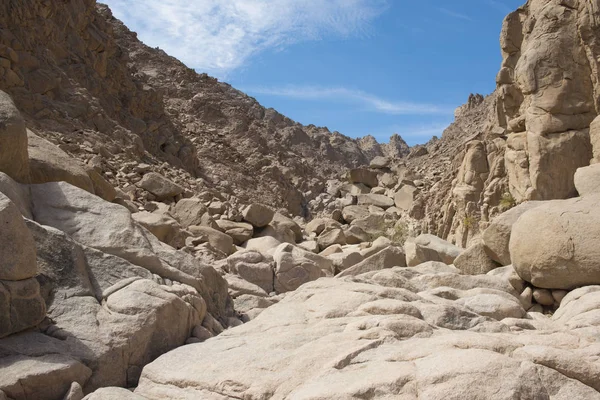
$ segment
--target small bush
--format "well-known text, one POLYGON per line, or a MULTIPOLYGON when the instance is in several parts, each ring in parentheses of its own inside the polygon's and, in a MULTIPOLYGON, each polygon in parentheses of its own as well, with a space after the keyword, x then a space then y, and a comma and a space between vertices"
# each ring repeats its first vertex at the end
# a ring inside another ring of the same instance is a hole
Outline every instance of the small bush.
POLYGON ((516 201, 510 192, 505 192, 507 193, 504 193, 500 200, 499 204, 500 208, 504 211, 508 210, 516 206, 516 201))
POLYGON ((478 224, 477 219, 473 216, 468 215, 464 217, 463 221, 463 225, 466 229, 473 230, 478 224))

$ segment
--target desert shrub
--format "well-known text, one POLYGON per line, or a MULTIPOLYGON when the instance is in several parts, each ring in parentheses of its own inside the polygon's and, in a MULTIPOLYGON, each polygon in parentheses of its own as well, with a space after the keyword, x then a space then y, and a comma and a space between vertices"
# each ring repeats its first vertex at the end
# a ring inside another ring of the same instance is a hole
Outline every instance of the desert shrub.
POLYGON ((508 210, 516 206, 516 201, 510 192, 505 192, 507 193, 504 193, 500 200, 499 205, 500 209, 504 211, 508 210))

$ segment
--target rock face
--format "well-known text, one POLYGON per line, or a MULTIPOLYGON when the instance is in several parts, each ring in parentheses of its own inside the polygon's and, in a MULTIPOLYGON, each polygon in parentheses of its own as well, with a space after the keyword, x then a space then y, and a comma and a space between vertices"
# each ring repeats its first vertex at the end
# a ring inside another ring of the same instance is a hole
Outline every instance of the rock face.
POLYGON ((315 280, 321 277, 332 276, 335 272, 332 261, 322 256, 313 253, 292 245, 283 243, 277 248, 273 256, 275 264, 275 290, 279 293, 283 293, 295 290, 302 285, 315 280))
POLYGON ((17 181, 27 183, 29 180, 29 165, 27 149, 28 144, 25 126, 23 119, 12 99, 8 94, 0 90, 0 171, 4 172, 17 181))
POLYGON ((599 233, 598 224, 600 217, 598 210, 600 203, 600 196, 596 195, 561 201, 552 201, 528 211, 522 215, 513 227, 510 242, 510 253, 514 268, 523 279, 540 288, 557 289, 570 289, 580 286, 600 283, 600 269, 597 262, 600 256, 596 243, 599 233))
POLYGON ((35 242, 18 209, 7 197, 0 193, 0 246, 0 338, 32 327, 40 323, 45 316, 46 308, 40 293, 40 287, 38 282, 35 278, 37 271, 35 242))
POLYGON ((461 254, 462 250, 459 248, 433 235, 421 235, 416 238, 407 241, 405 245, 407 265, 410 266, 416 266, 428 261, 439 261, 448 264, 452 264, 457 257, 461 254))
MULTIPOLYGON (((448 267, 434 270, 424 266, 415 268, 397 268, 361 275, 359 281, 324 279, 306 285, 264 311, 253 321, 207 342, 176 350, 163 356, 145 368, 135 393, 151 399, 164 398, 243 398, 247 397, 281 399, 358 398, 369 392, 373 398, 440 399, 488 398, 493 399, 534 398, 544 392, 549 399, 583 398, 598 399, 594 344, 579 339, 584 333, 576 327, 596 320, 582 310, 599 302, 597 288, 567 297, 553 318, 547 318, 548 335, 538 335, 546 328, 535 320, 520 319, 525 313, 507 282, 492 276, 461 276, 448 267), (509 327, 527 326, 534 330, 514 331, 509 327), (207 365, 198 364, 199 358, 215 360, 207 365), (270 357, 255 357, 266 353, 270 357)), ((597 321, 585 327, 597 331, 597 321)))

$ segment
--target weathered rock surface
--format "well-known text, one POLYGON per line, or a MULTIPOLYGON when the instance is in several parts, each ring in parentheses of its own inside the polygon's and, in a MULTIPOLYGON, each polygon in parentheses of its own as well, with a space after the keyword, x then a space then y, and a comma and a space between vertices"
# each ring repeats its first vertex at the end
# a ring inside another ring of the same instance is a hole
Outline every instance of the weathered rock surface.
POLYGON ((290 244, 283 243, 275 251, 273 256, 275 264, 275 279, 274 283, 275 289, 278 293, 283 293, 295 290, 302 285, 322 277, 331 276, 336 272, 332 261, 324 257, 305 250, 290 244))
POLYGON ((482 238, 486 250, 491 259, 499 263, 503 266, 510 265, 511 261, 509 246, 510 239, 513 226, 522 215, 529 210, 533 209, 545 203, 532 201, 523 203, 495 218, 487 229, 483 233, 482 238))
POLYGON ((540 288, 555 289, 571 289, 583 285, 600 284, 600 269, 597 262, 600 258, 600 248, 596 245, 600 232, 599 228, 600 218, 600 195, 591 195, 585 197, 559 201, 552 201, 530 210, 523 214, 513 226, 510 242, 510 253, 514 268, 523 279, 540 288))
POLYGON ((144 175, 142 179, 138 184, 140 187, 154 195, 159 200, 165 200, 176 196, 183 193, 184 189, 180 186, 161 175, 155 172, 151 172, 144 175))
POLYGON ((15 105, 11 97, 0 89, 0 171, 5 173, 17 181, 25 183, 29 182, 29 161, 27 148, 28 144, 27 134, 24 121, 19 111, 15 105))
POLYGON ((264 311, 252 321, 206 342, 170 352, 145 368, 135 393, 151 399, 163 397, 182 398, 296 398, 301 399, 356 398, 368 393, 374 398, 441 399, 487 398, 492 399, 535 398, 542 393, 549 399, 566 399, 572 396, 589 399, 600 398, 596 390, 595 343, 583 339, 587 330, 598 331, 598 322, 580 306, 598 304, 598 291, 566 297, 554 318, 544 317, 549 331, 513 329, 520 323, 534 325, 533 320, 521 319, 525 314, 508 283, 499 278, 462 276, 450 269, 434 271, 424 266, 413 268, 397 268, 369 273, 352 280, 324 279, 308 284, 264 311), (216 360, 208 365, 198 364, 199 359, 216 360), (581 329, 583 321, 593 324, 581 329), (255 357, 266 353, 270 357, 255 357))
POLYGON ((407 266, 415 266, 430 261, 439 261, 448 264, 452 264, 456 258, 460 255, 463 250, 456 246, 432 235, 425 234, 419 236, 416 238, 407 240, 405 244, 407 266))

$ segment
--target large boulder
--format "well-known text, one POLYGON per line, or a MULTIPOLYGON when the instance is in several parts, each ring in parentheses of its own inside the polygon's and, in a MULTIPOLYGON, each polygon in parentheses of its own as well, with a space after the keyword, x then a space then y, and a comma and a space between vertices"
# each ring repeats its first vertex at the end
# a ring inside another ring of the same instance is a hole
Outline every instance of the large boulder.
POLYGON ((30 179, 29 175, 28 140, 24 121, 11 98, 7 93, 0 91, 0 171, 5 173, 18 182, 27 183, 30 179))
POLYGON ((149 172, 144 175, 142 179, 136 184, 138 186, 154 195, 159 200, 167 200, 185 192, 183 188, 160 174, 155 172, 149 172))
POLYGON ((324 250, 330 246, 338 244, 339 245, 343 245, 347 244, 345 235, 343 229, 330 226, 321 232, 317 239, 317 242, 321 250, 324 250))
POLYGON ((57 146, 28 130, 28 148, 31 179, 31 183, 37 184, 62 181, 67 182, 91 193, 95 193, 94 189, 94 185, 83 165, 77 160, 71 157, 57 146))
POLYGON ((587 167, 579 168, 576 172, 574 176, 574 183, 578 193, 582 196, 600 193, 600 164, 594 164, 587 167))
POLYGON ((261 204, 254 203, 247 206, 242 212, 244 220, 248 222, 257 228, 261 228, 266 226, 270 223, 276 213, 271 209, 261 204))
POLYGON ((273 256, 275 264, 275 280, 274 284, 276 292, 281 293, 295 290, 305 283, 327 276, 333 276, 335 269, 332 261, 326 258, 290 244, 285 243, 277 247, 273 256))
POLYGON ((363 168, 357 168, 349 171, 348 176, 351 183, 361 184, 361 183, 365 185, 370 188, 378 187, 378 173, 375 171, 363 168))
POLYGON ((9 198, 14 204, 22 215, 26 218, 32 219, 31 208, 31 201, 29 192, 27 186, 19 184, 6 174, 0 171, 0 192, 9 198))
POLYGON ((394 200, 387 196, 380 194, 363 194, 358 196, 358 204, 361 205, 367 205, 367 206, 371 205, 385 209, 389 208, 394 206, 394 200))
POLYGON ((249 250, 236 253, 227 258, 227 263, 230 274, 236 274, 245 280, 258 286, 264 290, 267 294, 274 291, 274 271, 273 260, 269 257, 257 251, 249 250))
POLYGON ((482 238, 486 251, 492 260, 504 266, 511 264, 511 260, 509 246, 512 228, 519 218, 526 212, 543 204, 545 202, 533 201, 529 201, 521 204, 507 211, 493 219, 490 225, 483 233, 482 238))
POLYGON ((589 196, 560 201, 551 201, 525 212, 513 226, 510 242, 510 252, 513 265, 520 277, 539 288, 556 289, 570 289, 583 285, 600 284, 600 265, 597 261, 600 257, 600 248, 597 244, 600 237, 600 195, 589 196))
POLYGON ((418 190, 416 187, 409 185, 405 185, 397 191, 394 196, 394 202, 396 207, 400 209, 408 212, 412 208, 415 196, 418 190))
POLYGON ((0 280, 7 280, 16 281, 31 278, 36 275, 36 258, 35 243, 31 234, 19 210, 8 197, 0 193, 0 280))
POLYGON ((581 292, 566 298, 554 317, 542 320, 527 319, 511 286, 500 277, 460 275, 456 269, 437 263, 412 268, 391 268, 343 279, 324 278, 307 284, 267 308, 251 321, 208 342, 175 350, 163 356, 145 368, 135 393, 150 398, 262 398, 279 399, 348 399, 359 398, 404 399, 481 399, 500 400, 540 398, 562 400, 572 398, 599 399, 596 360, 598 347, 583 338, 599 334, 598 316, 599 292, 581 292), (197 362, 204 359, 213 361, 203 364, 197 362))
POLYGON ((144 211, 132 214, 133 220, 150 231, 155 236, 162 242, 167 244, 176 248, 184 247, 186 235, 183 233, 181 225, 176 220, 165 214, 152 213, 144 211))
POLYGON ((487 253, 484 245, 481 241, 473 244, 458 256, 454 261, 454 266, 463 272, 463 273, 473 275, 485 274, 499 267, 500 265, 491 259, 487 253))
POLYGON ((191 198, 187 199, 182 199, 179 201, 172 207, 171 212, 174 217, 182 226, 186 228, 193 225, 204 225, 202 218, 208 211, 207 207, 203 204, 201 200, 196 198, 191 198))
MULTIPOLYGON (((36 222, 53 227, 64 232, 77 242, 108 254, 122 258, 155 274, 169 280, 183 283, 193 287, 203 296, 212 314, 217 318, 226 317, 230 300, 227 295, 226 283, 212 267, 203 264, 190 255, 173 249, 160 241, 135 222, 128 210, 117 204, 109 203, 94 195, 64 182, 30 185, 33 212, 36 222)), ((230 240, 229 236, 219 232, 230 240)))
POLYGON ((430 261, 436 261, 443 262, 449 265, 454 263, 453 262, 462 252, 464 250, 436 236, 428 234, 422 234, 415 238, 407 240, 405 244, 406 258, 408 266, 415 266, 430 261))
POLYGON ((0 280, 0 338, 33 327, 42 322, 46 315, 46 306, 40 292, 40 287, 38 281, 34 278, 16 281, 4 280, 0 280))
POLYGON ((335 277, 357 276, 369 272, 396 267, 406 267, 406 256, 401 247, 390 246, 378 252, 359 263, 343 271, 335 277))
POLYGON ((201 238, 205 238, 206 243, 207 242, 216 249, 229 256, 233 251, 233 247, 234 241, 231 236, 227 234, 212 228, 204 226, 190 226, 188 229, 193 235, 201 238))
POLYGON ((254 230, 252 225, 247 223, 228 221, 230 220, 217 220, 216 223, 221 230, 232 238, 235 245, 241 245, 245 242, 252 238, 254 230))

